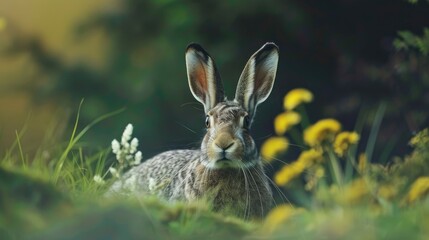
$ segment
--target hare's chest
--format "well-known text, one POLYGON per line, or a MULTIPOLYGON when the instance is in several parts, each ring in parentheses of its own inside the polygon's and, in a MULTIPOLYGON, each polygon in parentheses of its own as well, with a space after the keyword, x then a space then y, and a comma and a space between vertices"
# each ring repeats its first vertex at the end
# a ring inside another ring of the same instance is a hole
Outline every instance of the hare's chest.
POLYGON ((230 213, 237 216, 246 218, 251 217, 262 217, 270 209, 272 197, 266 179, 261 179, 259 174, 255 176, 250 173, 244 174, 242 171, 224 170, 207 176, 200 181, 196 181, 195 188, 197 193, 195 197, 204 199, 208 201, 215 211, 220 211, 230 213))
POLYGON ((216 211, 224 211, 229 212, 240 217, 248 218, 249 217, 263 217, 267 211, 268 212, 271 205, 271 201, 272 199, 270 190, 263 183, 252 180, 247 179, 240 179, 240 182, 235 182, 228 184, 230 190, 224 189, 219 189, 216 196, 213 200, 213 206, 216 211))

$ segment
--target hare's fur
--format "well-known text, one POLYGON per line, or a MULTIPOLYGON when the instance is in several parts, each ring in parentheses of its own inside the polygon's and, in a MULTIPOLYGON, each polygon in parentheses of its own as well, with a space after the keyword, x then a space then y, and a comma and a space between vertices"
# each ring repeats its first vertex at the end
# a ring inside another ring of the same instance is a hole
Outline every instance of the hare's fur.
POLYGON ((240 78, 234 101, 227 100, 223 93, 222 82, 212 59, 199 45, 193 44, 188 47, 186 58, 189 84, 194 97, 204 105, 207 117, 206 122, 208 128, 199 150, 174 150, 161 153, 133 168, 111 186, 109 194, 130 192, 134 194, 151 194, 170 201, 185 201, 190 202, 202 200, 209 201, 215 211, 227 211, 241 217, 263 217, 270 208, 272 203, 272 194, 256 146, 249 132, 250 127, 257 105, 265 100, 271 92, 274 81, 278 57, 278 48, 270 43, 265 45, 250 58, 240 78))

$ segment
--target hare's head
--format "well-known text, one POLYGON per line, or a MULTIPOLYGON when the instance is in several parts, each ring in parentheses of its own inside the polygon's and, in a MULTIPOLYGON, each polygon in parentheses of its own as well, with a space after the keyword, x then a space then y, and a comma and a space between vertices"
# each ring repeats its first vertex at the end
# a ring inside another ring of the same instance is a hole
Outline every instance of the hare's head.
POLYGON ((278 47, 272 43, 267 43, 251 56, 242 73, 239 80, 234 100, 230 101, 225 97, 222 83, 214 61, 210 56, 200 45, 194 44, 189 45, 186 52, 186 63, 189 86, 194 97, 204 105, 206 116, 206 122, 207 132, 202 143, 201 149, 204 156, 201 161, 206 167, 214 169, 223 168, 243 168, 252 167, 260 162, 257 149, 253 140, 249 132, 256 109, 259 104, 266 100, 272 89, 275 78, 278 61, 278 47))

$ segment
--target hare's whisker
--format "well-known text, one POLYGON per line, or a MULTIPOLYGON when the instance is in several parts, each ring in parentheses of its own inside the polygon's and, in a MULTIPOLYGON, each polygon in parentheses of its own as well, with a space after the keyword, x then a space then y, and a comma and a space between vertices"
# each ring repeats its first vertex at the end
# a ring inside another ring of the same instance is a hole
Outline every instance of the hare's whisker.
POLYGON ((244 216, 243 216, 245 220, 247 220, 250 214, 250 208, 249 210, 250 204, 249 206, 250 196, 248 182, 247 178, 246 173, 243 167, 240 167, 241 172, 242 171, 245 182, 245 184, 246 200, 245 205, 244 216))
POLYGON ((262 215, 260 216, 262 219, 264 211, 263 205, 262 198, 258 185, 258 184, 255 180, 252 173, 251 171, 250 173, 250 169, 246 169, 248 172, 252 180, 255 185, 255 189, 257 190, 259 198, 260 205, 261 209, 260 214, 262 215))
POLYGON ((193 105, 200 106, 200 103, 196 102, 186 102, 188 103, 184 103, 180 105, 180 107, 184 107, 189 105, 193 105))
POLYGON ((186 125, 176 121, 174 122, 179 125, 193 133, 196 134, 197 132, 186 126, 186 125))
MULTIPOLYGON (((262 173, 269 182, 273 185, 276 190, 280 195, 280 198, 281 196, 283 202, 287 202, 291 207, 292 205, 290 201, 273 180, 268 177, 263 171, 259 172, 262 173)), ((274 200, 274 197, 273 198, 274 200)))

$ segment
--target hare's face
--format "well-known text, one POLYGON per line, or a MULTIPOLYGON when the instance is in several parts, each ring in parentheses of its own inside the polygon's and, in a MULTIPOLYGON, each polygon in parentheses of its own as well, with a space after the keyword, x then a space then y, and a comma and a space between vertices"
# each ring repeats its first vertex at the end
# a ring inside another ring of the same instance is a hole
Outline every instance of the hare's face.
POLYGON ((209 111, 206 118, 207 133, 202 144, 202 152, 207 155, 202 160, 202 162, 206 167, 214 169, 221 168, 244 168, 251 167, 258 163, 259 159, 255 144, 249 133, 249 126, 250 122, 248 113, 236 102, 229 101, 217 104, 214 108, 209 111))

